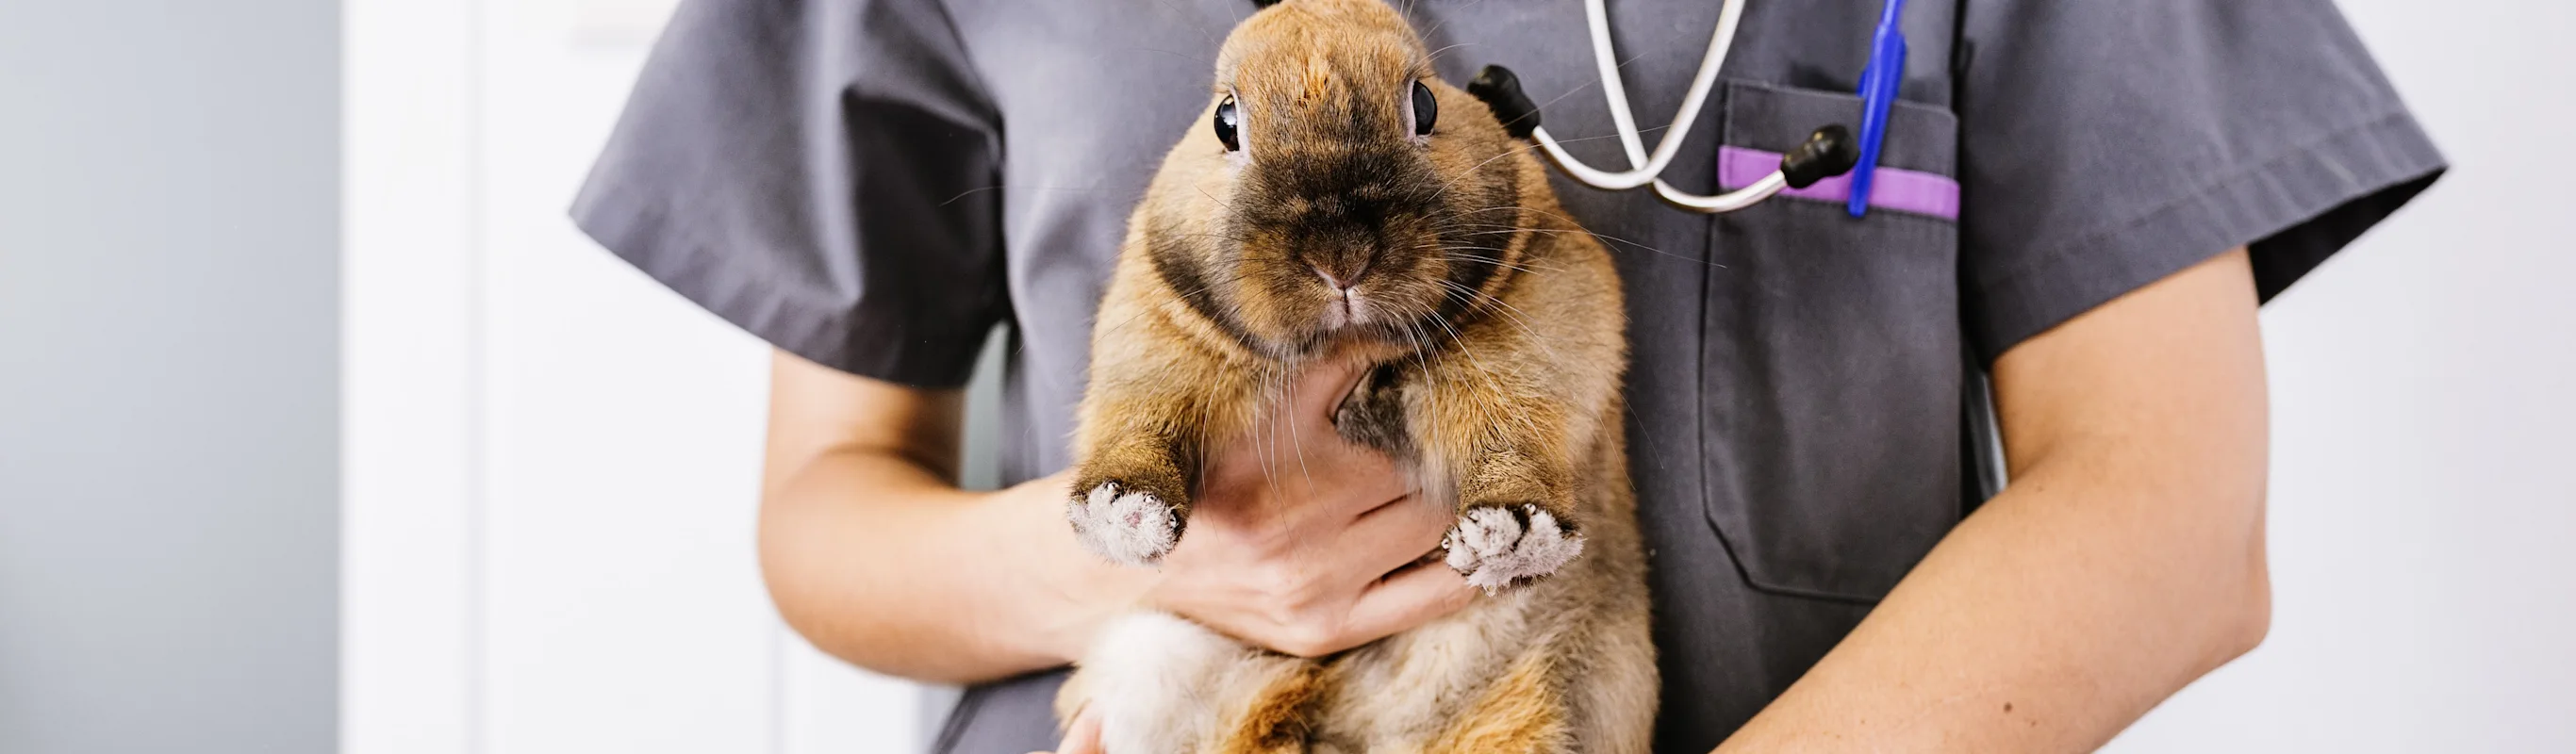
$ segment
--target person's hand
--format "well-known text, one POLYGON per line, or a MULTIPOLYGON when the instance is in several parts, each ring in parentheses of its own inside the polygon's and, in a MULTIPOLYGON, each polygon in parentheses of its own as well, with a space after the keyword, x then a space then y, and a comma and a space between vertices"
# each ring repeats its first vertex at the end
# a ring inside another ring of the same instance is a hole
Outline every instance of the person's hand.
POLYGON ((1248 643, 1291 655, 1315 657, 1351 648, 1455 612, 1469 603, 1474 592, 1455 571, 1424 555, 1434 553, 1455 516, 1420 497, 1387 456, 1340 439, 1328 418, 1360 377, 1355 367, 1332 363, 1298 375, 1284 409, 1256 423, 1255 433, 1214 447, 1182 539, 1160 564, 1160 577, 1145 599, 1149 605, 1193 620, 1248 643))

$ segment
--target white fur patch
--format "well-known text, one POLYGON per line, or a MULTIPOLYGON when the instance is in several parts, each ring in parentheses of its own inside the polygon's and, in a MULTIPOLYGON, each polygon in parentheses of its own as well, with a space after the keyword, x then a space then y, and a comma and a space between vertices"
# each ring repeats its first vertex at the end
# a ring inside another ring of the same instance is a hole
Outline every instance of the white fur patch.
POLYGON ((1492 594, 1511 584, 1514 580, 1549 575, 1581 553, 1583 539, 1566 533, 1551 514, 1533 505, 1522 506, 1528 522, 1527 528, 1508 510, 1491 507, 1473 508, 1463 515, 1443 540, 1448 565, 1466 576, 1467 582, 1492 594))
POLYGON ((1250 654, 1246 648, 1196 624, 1164 613, 1138 613, 1113 620, 1080 663, 1085 679, 1089 713, 1101 720, 1103 750, 1112 754, 1162 754, 1190 751, 1214 736, 1218 705, 1210 702, 1224 679, 1224 672, 1250 654))
POLYGON ((1177 539, 1178 519, 1172 507, 1153 495, 1144 491, 1122 492, 1115 483, 1103 483, 1092 489, 1086 496, 1072 500, 1068 508, 1068 517, 1080 541, 1093 552, 1116 562, 1133 565, 1151 565, 1172 549, 1177 539))

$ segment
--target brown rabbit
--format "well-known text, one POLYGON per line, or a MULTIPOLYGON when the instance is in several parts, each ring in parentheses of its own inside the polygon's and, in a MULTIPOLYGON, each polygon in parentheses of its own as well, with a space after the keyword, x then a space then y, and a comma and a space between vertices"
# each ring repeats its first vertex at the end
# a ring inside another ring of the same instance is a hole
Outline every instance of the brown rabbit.
POLYGON ((1642 556, 1624 450, 1620 380, 1626 361, 1622 296, 1607 250, 1562 215, 1541 166, 1475 98, 1436 79, 1425 47, 1399 14, 1377 0, 1290 0, 1252 15, 1223 44, 1207 119, 1169 153, 1135 214, 1096 325, 1088 392, 1080 408, 1071 522, 1085 546, 1118 562, 1154 564, 1185 534, 1202 448, 1246 436, 1298 368, 1319 359, 1353 359, 1370 369, 1334 419, 1341 435, 1399 458, 1458 520, 1444 541, 1445 561, 1490 595, 1450 617, 1329 658, 1303 659, 1253 649, 1175 616, 1140 612, 1111 626, 1058 698, 1061 713, 1089 707, 1111 754, 1198 752, 1646 752, 1658 697, 1642 556))

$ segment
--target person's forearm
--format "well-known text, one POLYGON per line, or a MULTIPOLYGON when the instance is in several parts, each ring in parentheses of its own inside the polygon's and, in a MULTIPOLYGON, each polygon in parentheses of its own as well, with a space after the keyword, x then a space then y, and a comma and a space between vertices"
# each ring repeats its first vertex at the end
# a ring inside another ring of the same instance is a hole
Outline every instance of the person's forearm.
POLYGON ((772 597, 788 623, 823 650, 867 669, 933 682, 976 682, 1059 665, 1077 653, 1089 627, 1144 587, 1144 574, 1114 568, 1078 549, 1061 519, 1061 495, 1052 478, 996 493, 961 492, 939 475, 895 454, 863 450, 834 450, 813 457, 769 492, 761 516, 762 562, 772 597))
POLYGON ((2264 633, 2268 599, 2258 507, 2234 500, 2204 505, 2171 497, 2181 485, 2076 483, 2083 474, 2034 470, 1963 523, 1830 655, 1721 748, 1720 752, 1857 751, 2073 752, 2094 749, 2174 690, 2252 647, 2264 633), (2224 520, 2182 520, 2164 509, 2176 505, 2238 514, 2224 520))

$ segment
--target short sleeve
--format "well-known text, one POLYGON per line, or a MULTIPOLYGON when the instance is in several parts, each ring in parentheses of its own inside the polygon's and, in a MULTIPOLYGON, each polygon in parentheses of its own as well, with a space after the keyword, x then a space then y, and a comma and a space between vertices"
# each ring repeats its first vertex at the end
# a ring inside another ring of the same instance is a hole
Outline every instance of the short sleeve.
POLYGON ((785 350, 845 372, 917 386, 962 385, 987 332, 1006 312, 997 212, 999 121, 937 0, 689 0, 679 7, 648 59, 621 118, 575 202, 572 218, 593 239, 680 294, 785 350))
POLYGON ((2328 0, 2160 0, 2153 2, 2069 2, 2065 0, 1967 0, 1961 16, 1957 106, 1961 127, 1961 276, 1970 336, 1984 360, 2085 311, 2228 249, 2249 245, 2259 296, 2267 301, 2429 185, 2446 165, 2342 17, 2328 0))

